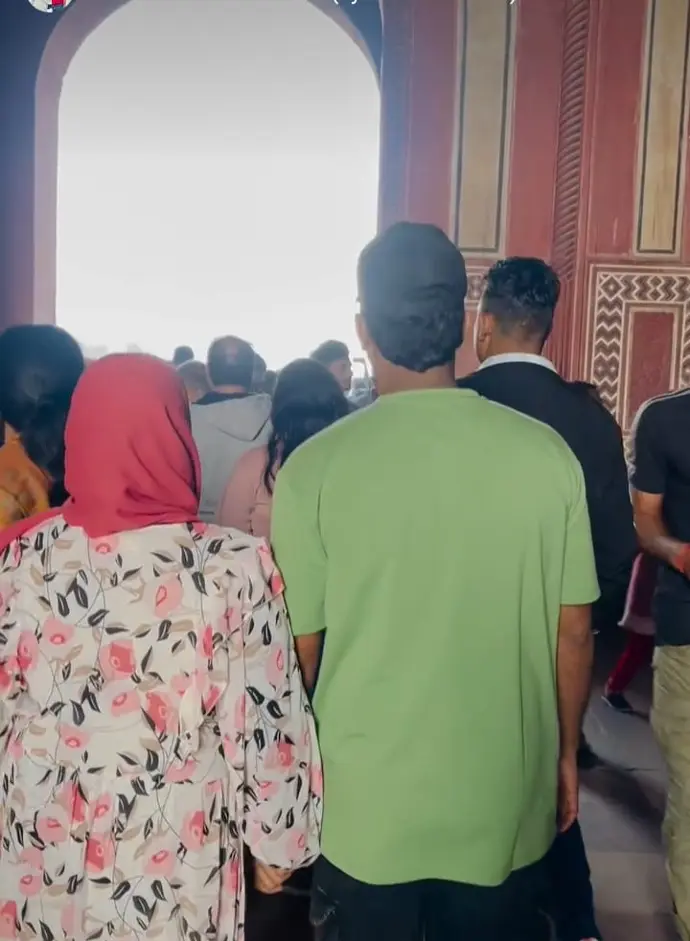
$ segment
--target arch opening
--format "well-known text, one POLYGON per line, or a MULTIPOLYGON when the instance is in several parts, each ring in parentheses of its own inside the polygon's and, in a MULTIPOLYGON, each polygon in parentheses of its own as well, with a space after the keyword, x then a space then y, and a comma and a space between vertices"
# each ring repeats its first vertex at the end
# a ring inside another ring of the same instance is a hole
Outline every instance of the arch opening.
MULTIPOLYGON (((179 343, 189 343, 200 356, 213 335, 232 332, 248 338, 274 367, 334 335, 353 344, 354 272, 357 253, 377 228, 380 99, 376 76, 362 51, 342 29, 308 0, 256 0, 252 3, 176 0, 163 6, 149 0, 113 0, 120 7, 95 28, 75 52, 65 74, 56 122, 57 137, 55 310, 57 322, 66 327, 94 354, 134 346, 166 356, 179 343)), ((50 319, 51 304, 44 284, 37 319, 50 319)))

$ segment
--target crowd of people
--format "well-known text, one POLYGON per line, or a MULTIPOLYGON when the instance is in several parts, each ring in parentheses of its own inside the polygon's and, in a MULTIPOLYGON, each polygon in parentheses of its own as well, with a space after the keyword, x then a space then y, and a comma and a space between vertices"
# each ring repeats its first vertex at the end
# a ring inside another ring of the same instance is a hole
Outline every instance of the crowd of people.
POLYGON ((556 273, 539 258, 507 258, 486 274, 475 327, 476 373, 457 382, 454 362, 464 337, 467 278, 463 256, 442 231, 430 225, 399 223, 364 248, 358 264, 358 335, 376 382, 366 396, 354 396, 348 347, 334 339, 274 374, 250 343, 233 335, 216 339, 201 363, 189 347, 177 348, 171 363, 143 354, 115 354, 85 365, 76 340, 55 326, 13 326, 0 335, 0 412, 5 426, 0 471, 0 938, 257 941, 546 941, 601 941, 578 811, 578 770, 595 759, 581 732, 590 689, 594 633, 623 624, 636 632, 604 692, 611 707, 629 710, 624 686, 652 653, 651 625, 656 625, 654 727, 671 771, 666 825, 670 879, 681 937, 690 940, 686 735, 690 713, 690 585, 690 471, 680 436, 687 393, 664 396, 644 406, 636 423, 631 498, 621 430, 590 384, 562 379, 544 353, 561 291, 556 273))

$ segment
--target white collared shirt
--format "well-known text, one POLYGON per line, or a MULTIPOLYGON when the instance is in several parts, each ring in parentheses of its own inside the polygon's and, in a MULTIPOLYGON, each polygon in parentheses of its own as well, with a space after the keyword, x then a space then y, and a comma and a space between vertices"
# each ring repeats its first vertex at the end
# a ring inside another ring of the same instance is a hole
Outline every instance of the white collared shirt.
POLYGON ((541 355, 524 353, 507 353, 488 357, 479 367, 480 370, 494 365, 500 365, 506 363, 528 363, 546 368, 557 373, 556 366, 547 358, 541 355))

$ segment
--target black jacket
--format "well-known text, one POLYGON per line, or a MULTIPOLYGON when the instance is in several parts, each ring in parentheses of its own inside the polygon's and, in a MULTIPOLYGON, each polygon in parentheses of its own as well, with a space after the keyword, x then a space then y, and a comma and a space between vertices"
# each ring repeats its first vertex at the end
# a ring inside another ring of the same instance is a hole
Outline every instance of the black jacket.
POLYGON ((600 629, 617 624, 622 615, 633 562, 638 551, 621 430, 614 418, 592 392, 592 388, 583 383, 569 383, 553 371, 539 364, 526 362, 504 362, 489 366, 458 382, 458 387, 473 389, 485 398, 510 407, 550 426, 562 436, 580 462, 584 474, 601 599, 594 607, 593 618, 596 627, 600 629))

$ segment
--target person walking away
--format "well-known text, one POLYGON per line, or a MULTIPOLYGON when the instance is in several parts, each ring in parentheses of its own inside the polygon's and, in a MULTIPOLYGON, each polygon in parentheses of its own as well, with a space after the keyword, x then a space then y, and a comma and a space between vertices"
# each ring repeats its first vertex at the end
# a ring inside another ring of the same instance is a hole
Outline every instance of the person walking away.
POLYGON ((643 549, 659 561, 659 571, 652 609, 656 630, 653 697, 651 720, 668 768, 668 791, 663 829, 667 848, 667 867, 679 935, 685 941, 690 939, 690 739, 690 537, 690 458, 685 431, 690 419, 690 389, 655 397, 639 409, 632 428, 633 453, 631 467, 631 479, 636 526, 643 549))
POLYGON ((66 483, 71 497, 65 506, 5 531, 0 548, 1 639, 0 684, 4 745, 1 754, 0 924, 11 925, 17 936, 95 938, 105 925, 110 936, 145 939, 208 936, 236 941, 243 939, 245 885, 241 861, 244 842, 257 860, 257 883, 269 892, 318 853, 321 774, 313 718, 301 681, 282 598, 282 581, 265 543, 196 522, 200 474, 182 382, 170 365, 146 355, 115 355, 100 360, 85 373, 76 390, 66 428, 66 483))
POLYGON ((652 615, 652 602, 658 571, 658 560, 642 552, 635 561, 624 614, 620 625, 628 631, 626 643, 623 651, 607 680, 602 698, 610 706, 621 713, 630 713, 634 711, 625 694, 626 690, 640 670, 651 665, 654 648, 655 625, 652 615))
POLYGON ((270 437, 270 422, 271 398, 264 394, 251 394, 255 354, 250 344, 236 337, 228 336, 215 340, 208 351, 207 370, 212 390, 197 401, 191 408, 193 434, 200 455, 202 470, 202 487, 199 514, 203 520, 211 522, 216 518, 223 492, 238 460, 245 452, 265 445, 270 437))
POLYGON ((0 530, 17 521, 61 504, 67 496, 64 486, 64 427, 73 391, 84 369, 84 360, 80 347, 68 333, 51 325, 18 325, 7 329, 0 334, 0 410, 5 422, 5 441, 0 450, 0 530))
POLYGON ((201 399, 209 393, 211 389, 205 365, 199 361, 188 360, 176 369, 184 384, 190 405, 196 404, 201 399))
MULTIPOLYGON (((621 432, 614 419, 586 385, 569 383, 560 377, 542 351, 551 332, 561 287, 555 272, 542 259, 514 257, 498 262, 488 271, 478 309, 475 333, 475 347, 480 366, 474 374, 458 382, 459 389, 472 389, 484 397, 535 418, 554 429, 569 446, 583 469, 601 597, 593 607, 594 629, 616 625, 621 617, 637 547, 621 432)), ((596 923, 590 873, 579 823, 557 837, 549 862, 552 875, 552 891, 548 906, 563 941, 601 938, 596 923)), ((546 925, 541 931, 548 937, 546 925)))
POLYGON ((287 601, 304 676, 315 695, 327 791, 322 856, 315 866, 313 918, 323 941, 441 941, 512 941, 525 938, 522 928, 540 895, 541 863, 555 837, 559 781, 561 826, 568 827, 577 815, 577 741, 588 690, 592 650, 590 605, 598 595, 582 470, 562 439, 546 426, 454 386, 454 360, 462 339, 467 278, 462 254, 435 226, 403 223, 391 227, 364 250, 358 265, 359 337, 372 365, 380 396, 377 402, 309 440, 291 456, 276 478, 272 523, 273 546, 286 580, 287 601))
POLYGON ((308 439, 349 414, 348 402, 333 375, 318 363, 307 359, 298 359, 286 366, 280 373, 272 403, 271 420, 272 434, 266 447, 247 452, 240 458, 228 483, 220 505, 217 522, 221 525, 235 528, 262 538, 269 538, 271 510, 275 480, 280 469, 296 449, 308 439))

